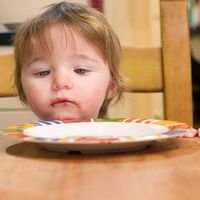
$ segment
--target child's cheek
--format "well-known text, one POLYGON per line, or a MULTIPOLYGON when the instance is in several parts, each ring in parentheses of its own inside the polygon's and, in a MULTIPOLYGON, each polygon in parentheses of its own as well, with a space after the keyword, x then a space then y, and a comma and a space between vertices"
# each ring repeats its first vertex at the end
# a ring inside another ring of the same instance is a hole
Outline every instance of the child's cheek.
POLYGON ((99 89, 98 89, 93 93, 95 94, 91 95, 91 99, 89 101, 88 99, 88 104, 90 104, 92 106, 101 107, 106 97, 106 91, 103 91, 99 89))
POLYGON ((27 101, 29 105, 34 105, 32 104, 36 105, 41 103, 41 101, 42 103, 45 95, 42 91, 33 90, 29 90, 31 91, 28 91, 24 94, 26 94, 27 101))

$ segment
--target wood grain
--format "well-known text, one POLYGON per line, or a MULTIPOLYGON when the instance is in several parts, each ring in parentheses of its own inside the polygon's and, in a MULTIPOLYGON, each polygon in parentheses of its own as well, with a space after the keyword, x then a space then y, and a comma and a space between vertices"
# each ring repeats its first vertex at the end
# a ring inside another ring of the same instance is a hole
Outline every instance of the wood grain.
POLYGON ((165 103, 164 101, 165 109, 165 117, 166 119, 182 121, 192 125, 193 124, 192 109, 192 101, 191 66, 190 47, 189 38, 188 15, 187 16, 188 2, 185 0, 180 1, 161 1, 161 36, 162 40, 163 62, 164 86, 165 103))
POLYGON ((3 54, 1 52, 0 57, 0 96, 16 96, 17 94, 16 90, 13 88, 14 78, 14 66, 15 66, 14 62, 14 58, 13 53, 9 53, 3 54))
POLYGON ((58 199, 62 200, 67 199, 86 200, 90 199, 101 200, 103 199, 118 200, 124 199, 129 200, 135 199, 164 200, 186 200, 190 199, 195 200, 199 199, 200 192, 199 188, 200 174, 200 139, 175 139, 162 141, 154 143, 149 147, 143 150, 133 152, 117 154, 92 155, 70 154, 47 151, 37 144, 29 143, 21 143, 17 144, 9 139, 0 138, 0 192, 1 200, 26 199, 32 200, 39 199, 58 199))
POLYGON ((163 90, 162 68, 162 64, 161 49, 160 47, 128 47, 124 47, 123 46, 122 51, 123 56, 122 61, 120 68, 122 74, 127 78, 127 82, 126 84, 127 86, 129 91, 140 92, 159 92, 163 90))

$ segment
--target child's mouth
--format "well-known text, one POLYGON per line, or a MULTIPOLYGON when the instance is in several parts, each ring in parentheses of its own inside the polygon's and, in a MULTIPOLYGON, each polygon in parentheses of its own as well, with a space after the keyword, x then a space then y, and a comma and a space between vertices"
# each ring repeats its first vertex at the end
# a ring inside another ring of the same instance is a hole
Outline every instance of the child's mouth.
POLYGON ((58 98, 56 99, 50 104, 54 107, 58 105, 67 105, 74 102, 72 102, 72 101, 66 98, 58 98))

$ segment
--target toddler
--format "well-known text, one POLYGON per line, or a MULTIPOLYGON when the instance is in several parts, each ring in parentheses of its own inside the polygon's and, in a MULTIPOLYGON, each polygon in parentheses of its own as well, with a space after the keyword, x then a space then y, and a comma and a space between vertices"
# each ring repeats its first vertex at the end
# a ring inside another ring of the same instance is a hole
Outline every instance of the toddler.
POLYGON ((43 10, 37 15, 23 23, 17 32, 14 40, 16 65, 15 76, 15 83, 21 101, 29 105, 32 110, 40 119, 49 120, 76 119, 74 120, 102 117, 106 114, 107 107, 114 96, 118 100, 121 98, 123 90, 123 82, 119 71, 119 67, 121 56, 121 48, 118 38, 105 18, 101 13, 94 9, 79 3, 70 3, 65 1, 55 4, 51 4, 43 10))

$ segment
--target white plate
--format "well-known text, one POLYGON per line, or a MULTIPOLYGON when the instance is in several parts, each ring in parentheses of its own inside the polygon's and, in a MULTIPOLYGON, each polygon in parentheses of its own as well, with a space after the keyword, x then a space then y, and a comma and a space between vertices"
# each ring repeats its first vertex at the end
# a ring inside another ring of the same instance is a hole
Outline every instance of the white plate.
POLYGON ((3 130, 3 134, 9 137, 19 139, 25 141, 38 143, 47 149, 55 151, 66 152, 98 153, 119 152, 130 151, 143 148, 153 142, 162 139, 169 139, 185 133, 190 127, 182 123, 163 120, 141 119, 92 119, 90 120, 74 122, 76 121, 46 121, 33 123, 29 123, 21 125, 14 125, 3 130))
POLYGON ((133 138, 139 137, 150 136, 159 134, 163 134, 167 132, 168 132, 168 128, 163 126, 151 124, 132 123, 114 122, 92 122, 94 123, 88 122, 83 122, 81 123, 76 123, 54 124, 42 126, 39 126, 26 129, 22 132, 26 135, 32 137, 40 137, 48 139, 64 139, 70 137, 122 137, 126 136, 127 137, 135 137, 133 138))

